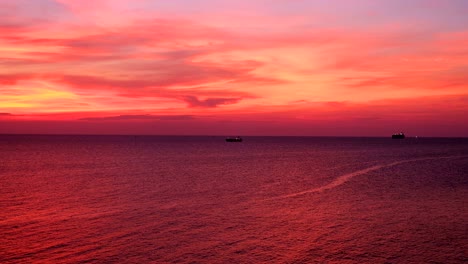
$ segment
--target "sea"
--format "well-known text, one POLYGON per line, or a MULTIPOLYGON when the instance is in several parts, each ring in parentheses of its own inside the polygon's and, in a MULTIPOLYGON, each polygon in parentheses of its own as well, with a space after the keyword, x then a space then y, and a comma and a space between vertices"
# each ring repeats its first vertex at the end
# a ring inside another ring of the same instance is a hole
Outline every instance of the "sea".
POLYGON ((0 263, 468 263, 468 138, 407 138, 403 140, 387 138, 327 137, 243 137, 243 142, 226 142, 222 136, 118 136, 0 135, 0 263))

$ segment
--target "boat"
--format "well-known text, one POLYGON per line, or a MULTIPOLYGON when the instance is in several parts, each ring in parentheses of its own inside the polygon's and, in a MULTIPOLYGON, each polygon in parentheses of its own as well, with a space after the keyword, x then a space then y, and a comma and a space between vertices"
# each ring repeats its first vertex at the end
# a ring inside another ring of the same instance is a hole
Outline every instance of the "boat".
POLYGON ((403 139, 405 138, 405 134, 402 132, 395 134, 392 135, 392 139, 403 139))
POLYGON ((238 136, 236 137, 230 137, 226 138, 226 142, 242 142, 242 138, 238 136))

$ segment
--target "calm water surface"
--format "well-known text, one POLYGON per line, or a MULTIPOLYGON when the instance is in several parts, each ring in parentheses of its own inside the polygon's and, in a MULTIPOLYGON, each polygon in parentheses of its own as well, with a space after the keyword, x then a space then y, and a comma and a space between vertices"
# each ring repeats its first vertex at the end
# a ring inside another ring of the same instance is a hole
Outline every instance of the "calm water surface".
POLYGON ((243 143, 226 143, 222 137, 70 136, 5 136, 0 136, 0 263, 7 263, 313 263, 464 263, 468 262, 468 139, 415 139, 395 140, 384 138, 317 138, 245 137, 243 143))

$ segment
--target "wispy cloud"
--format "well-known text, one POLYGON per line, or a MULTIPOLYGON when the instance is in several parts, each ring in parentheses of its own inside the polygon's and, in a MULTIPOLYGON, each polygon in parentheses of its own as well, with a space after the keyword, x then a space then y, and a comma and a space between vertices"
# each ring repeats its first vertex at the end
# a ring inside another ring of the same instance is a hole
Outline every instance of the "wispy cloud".
POLYGON ((114 116, 98 117, 94 117, 82 118, 78 120, 91 121, 118 121, 120 120, 125 121, 138 120, 136 121, 149 120, 190 120, 195 118, 194 116, 190 115, 154 115, 147 114, 143 115, 122 115, 114 116))

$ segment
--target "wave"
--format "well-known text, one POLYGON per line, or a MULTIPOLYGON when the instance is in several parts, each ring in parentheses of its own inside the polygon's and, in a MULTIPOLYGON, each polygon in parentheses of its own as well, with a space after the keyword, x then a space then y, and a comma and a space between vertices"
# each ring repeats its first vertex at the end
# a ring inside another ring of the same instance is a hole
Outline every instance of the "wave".
POLYGON ((317 193, 325 191, 331 189, 335 188, 347 182, 353 178, 364 174, 384 168, 392 167, 398 165, 411 162, 423 161, 428 160, 445 159, 468 158, 468 156, 444 156, 440 157, 431 157, 412 159, 405 160, 384 164, 377 165, 373 166, 360 170, 350 173, 339 176, 334 180, 328 184, 323 186, 298 192, 280 196, 273 198, 274 199, 289 198, 303 195, 311 193, 317 193))

